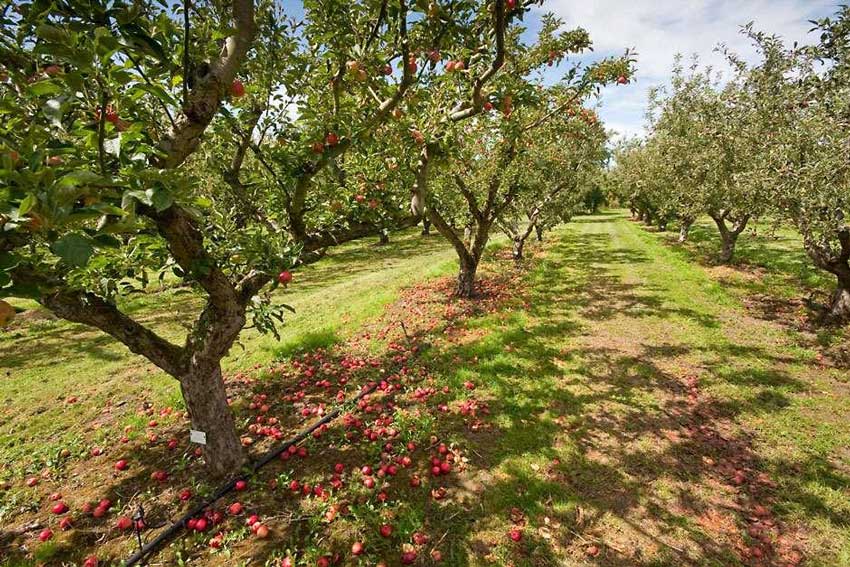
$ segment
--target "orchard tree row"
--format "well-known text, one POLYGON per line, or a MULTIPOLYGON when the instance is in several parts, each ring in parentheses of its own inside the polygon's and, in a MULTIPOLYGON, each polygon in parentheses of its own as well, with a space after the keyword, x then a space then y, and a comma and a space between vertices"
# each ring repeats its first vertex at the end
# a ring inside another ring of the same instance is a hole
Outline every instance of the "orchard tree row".
POLYGON ((805 249, 815 266, 835 276, 838 284, 829 307, 829 316, 838 320, 850 317, 850 103, 850 9, 844 8, 833 18, 816 22, 820 41, 811 45, 787 47, 778 37, 754 31, 751 25, 743 30, 761 55, 757 64, 748 64, 732 52, 724 52, 734 74, 724 82, 696 61, 686 70, 680 61, 675 65, 670 88, 650 93, 649 135, 645 141, 624 143, 615 156, 617 165, 609 180, 619 199, 640 219, 664 230, 669 222, 678 222, 681 242, 686 239, 691 226, 700 215, 709 215, 717 226, 722 244, 720 259, 724 263, 732 260, 738 237, 755 218, 795 227, 801 235, 805 249))
POLYGON ((390 0, 358 2, 303 0, 304 18, 293 19, 279 3, 268 0, 198 1, 179 3, 65 0, 7 3, 0 16, 0 297, 31 298, 63 319, 99 328, 178 380, 193 428, 207 433, 205 457, 213 473, 229 474, 244 464, 245 457, 229 406, 220 364, 248 322, 261 331, 274 333, 286 307, 270 294, 291 281, 293 268, 320 259, 330 247, 355 239, 424 223, 434 226, 453 246, 459 257, 458 296, 474 296, 476 268, 494 228, 509 234, 518 260, 528 237, 570 216, 587 187, 597 186, 605 151, 605 131, 587 102, 605 83, 627 83, 633 61, 628 53, 583 67, 567 59, 590 49, 591 41, 584 29, 567 30, 554 16, 543 15, 536 41, 525 42, 523 20, 539 0, 390 0), (170 341, 121 308, 128 294, 152 290, 157 282, 190 287, 204 302, 182 344, 170 341), (541 70, 564 61, 565 76, 552 86, 544 86, 541 70))

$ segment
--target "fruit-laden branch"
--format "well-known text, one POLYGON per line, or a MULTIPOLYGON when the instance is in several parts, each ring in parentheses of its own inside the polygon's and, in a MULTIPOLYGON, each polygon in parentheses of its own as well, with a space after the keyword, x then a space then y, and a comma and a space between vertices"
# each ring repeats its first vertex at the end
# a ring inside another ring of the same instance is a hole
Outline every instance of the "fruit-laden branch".
MULTIPOLYGON (((251 137, 264 111, 263 107, 255 107, 249 112, 246 127, 242 129, 234 122, 233 129, 239 140, 233 157, 229 166, 223 171, 223 178, 230 187, 240 206, 246 208, 254 219, 266 226, 271 232, 278 232, 280 228, 265 213, 248 195, 245 187, 240 178, 241 171, 247 151, 254 143, 251 137)), ((258 156, 262 163, 265 163, 262 157, 258 156)))
MULTIPOLYGON (((409 65, 404 64, 401 80, 394 94, 383 101, 373 115, 364 122, 358 131, 347 138, 342 138, 336 145, 326 148, 319 159, 302 165, 296 173, 297 181, 286 211, 289 218, 290 231, 297 242, 307 243, 310 239, 304 219, 306 198, 314 177, 332 161, 343 155, 352 145, 354 141, 363 138, 381 124, 402 99, 415 80, 409 65)), ((407 29, 407 6, 405 0, 401 0, 398 16, 398 28, 402 59, 406 63, 410 56, 407 29)))
POLYGON ((206 128, 218 111, 224 91, 232 82, 251 45, 256 32, 253 0, 232 0, 233 34, 227 38, 219 57, 211 63, 206 74, 195 78, 195 86, 190 92, 182 114, 175 119, 175 125, 161 142, 160 147, 164 155, 156 160, 156 165, 165 169, 172 169, 179 166, 195 151, 206 128))
POLYGON ((494 7, 494 32, 496 44, 496 49, 494 59, 489 67, 478 77, 474 81, 471 99, 469 106, 458 108, 449 114, 449 119, 454 122, 465 120, 481 112, 485 101, 481 91, 485 85, 504 65, 505 57, 505 42, 506 22, 505 5, 504 0, 495 0, 494 7))

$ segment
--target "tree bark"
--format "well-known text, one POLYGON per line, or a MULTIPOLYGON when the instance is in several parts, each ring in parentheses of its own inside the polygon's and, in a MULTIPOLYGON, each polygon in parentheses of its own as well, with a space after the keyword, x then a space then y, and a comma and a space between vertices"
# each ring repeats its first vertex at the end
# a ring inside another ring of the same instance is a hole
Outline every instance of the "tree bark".
POLYGON ((422 219, 422 223, 423 227, 421 233, 422 236, 427 236, 431 234, 430 231, 431 223, 427 216, 423 216, 422 219))
POLYGON ((456 292, 457 296, 464 298, 471 298, 475 296, 475 291, 474 287, 478 261, 470 256, 461 257, 456 292))
POLYGON ((198 360, 193 362, 187 372, 180 377, 181 390, 192 425, 192 429, 204 432, 206 436, 206 444, 204 448, 204 454, 211 473, 217 476, 224 476, 238 470, 245 462, 245 455, 239 438, 237 434, 233 415, 227 402, 227 396, 219 361, 198 360))
POLYGON ((682 243, 686 242, 689 235, 689 232, 695 220, 689 217, 684 217, 686 218, 681 219, 680 231, 679 233, 678 242, 682 243))
POLYGON ((385 231, 381 231, 379 235, 379 240, 378 244, 381 245, 385 245, 389 244, 390 241, 388 233, 385 231))
POLYGON ((850 228, 838 232, 837 247, 812 238, 811 233, 805 224, 797 224, 803 236, 804 248, 816 266, 836 276, 837 280, 837 287, 831 299, 826 318, 837 322, 850 321, 850 228))
POLYGON ((839 322, 846 321, 850 321, 850 278, 845 282, 840 282, 832 297, 831 304, 829 310, 829 318, 839 322))
POLYGON ((519 264, 523 259, 523 255, 525 239, 519 238, 514 238, 513 241, 512 256, 515 263, 519 264))
POLYGON ((738 238, 746 227, 749 219, 748 214, 734 221, 731 229, 725 224, 729 213, 721 212, 722 213, 710 215, 717 225, 722 240, 722 244, 719 261, 723 264, 727 264, 732 260, 738 238))
POLYGON ((535 223, 534 231, 535 229, 536 237, 538 242, 542 242, 543 240, 543 231, 542 227, 536 224, 535 223))

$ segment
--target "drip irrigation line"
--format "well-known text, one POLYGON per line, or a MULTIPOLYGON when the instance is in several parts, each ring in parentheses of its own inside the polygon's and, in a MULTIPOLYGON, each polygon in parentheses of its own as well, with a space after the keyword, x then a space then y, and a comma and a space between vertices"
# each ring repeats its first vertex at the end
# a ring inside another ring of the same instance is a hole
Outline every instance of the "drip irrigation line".
MULTIPOLYGON (((125 567, 131 567, 138 564, 148 558, 162 547, 177 537, 178 533, 184 529, 189 520, 199 515, 216 502, 234 489, 237 482, 244 479, 243 474, 232 479, 220 487, 208 498, 185 514, 151 541, 147 543, 137 552, 126 560, 125 567)), ((319 428, 340 416, 345 406, 342 404, 335 409, 307 428, 267 453, 259 460, 252 464, 248 477, 254 474, 292 446, 301 442, 319 428)), ((376 385, 364 388, 351 402, 356 402, 376 389, 376 385)))

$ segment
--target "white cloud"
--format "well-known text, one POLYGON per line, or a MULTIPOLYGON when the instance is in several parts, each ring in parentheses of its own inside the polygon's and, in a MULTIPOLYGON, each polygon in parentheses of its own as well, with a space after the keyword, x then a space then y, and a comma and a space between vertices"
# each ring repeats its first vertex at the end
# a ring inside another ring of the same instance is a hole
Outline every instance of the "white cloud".
POLYGON ((642 132, 647 92, 651 87, 666 84, 675 53, 681 53, 687 58, 698 52, 702 63, 718 68, 724 66, 723 56, 714 50, 721 43, 750 60, 754 55, 748 41, 740 32, 740 27, 754 20, 756 29, 780 35, 787 41, 813 41, 808 33, 812 26, 809 20, 829 15, 837 10, 837 2, 825 0, 597 0, 581 2, 570 0, 547 0, 541 11, 551 11, 565 20, 567 27, 581 26, 588 30, 594 44, 594 56, 598 57, 621 53, 627 48, 636 49, 638 56, 636 80, 629 85, 604 89, 601 115, 610 128, 625 134, 642 132))

